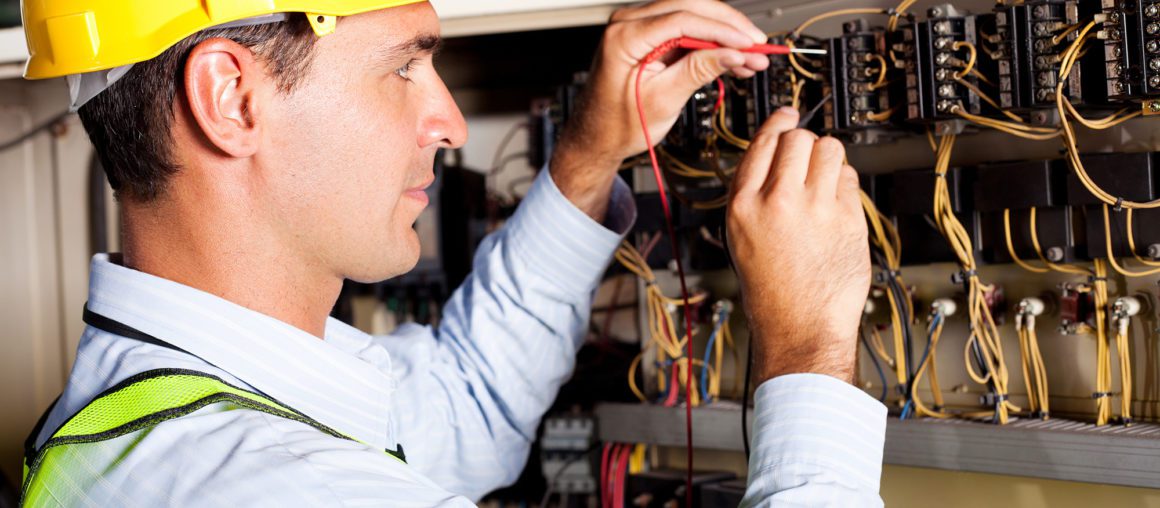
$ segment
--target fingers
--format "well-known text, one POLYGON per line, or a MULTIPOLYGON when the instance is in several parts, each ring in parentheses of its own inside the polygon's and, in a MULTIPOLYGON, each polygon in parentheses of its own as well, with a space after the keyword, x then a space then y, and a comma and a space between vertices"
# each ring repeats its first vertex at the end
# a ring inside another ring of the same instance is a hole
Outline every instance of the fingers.
POLYGON ((776 188, 781 188, 794 192, 800 191, 804 188, 809 171, 815 141, 819 138, 813 133, 803 129, 793 129, 781 135, 773 161, 773 169, 763 188, 763 192, 770 193, 776 188))
POLYGON ((689 11, 676 11, 660 15, 624 23, 624 32, 630 39, 646 45, 649 51, 670 40, 682 37, 689 37, 717 43, 725 47, 739 49, 748 48, 754 44, 752 36, 736 26, 712 17, 708 17, 689 11))
POLYGON ((836 199, 838 195, 838 184, 845 158, 845 151, 842 143, 832 137, 827 136, 819 139, 814 143, 809 165, 809 170, 805 182, 807 189, 817 197, 828 197, 836 199))
POLYGON ((694 51, 663 71, 656 78, 655 90, 657 94, 662 96, 665 102, 676 102, 687 101, 692 94, 721 75, 733 69, 742 69, 747 59, 739 50, 721 48, 723 49, 694 51))
POLYGON ((622 8, 613 14, 611 21, 616 22, 628 21, 648 18, 679 11, 687 11, 711 19, 716 19, 733 26, 747 34, 751 43, 764 43, 767 39, 766 34, 761 30, 744 14, 725 3, 713 0, 666 0, 635 7, 622 8))
POLYGON ((774 113, 759 130, 742 160, 733 181, 733 194, 756 194, 763 186, 771 170, 774 155, 778 148, 778 142, 782 134, 795 128, 800 117, 799 112, 791 108, 781 108, 774 113))
POLYGON ((860 195, 861 187, 860 181, 856 169, 848 165, 843 165, 839 173, 838 190, 837 199, 846 210, 856 214, 862 214, 862 204, 860 195))

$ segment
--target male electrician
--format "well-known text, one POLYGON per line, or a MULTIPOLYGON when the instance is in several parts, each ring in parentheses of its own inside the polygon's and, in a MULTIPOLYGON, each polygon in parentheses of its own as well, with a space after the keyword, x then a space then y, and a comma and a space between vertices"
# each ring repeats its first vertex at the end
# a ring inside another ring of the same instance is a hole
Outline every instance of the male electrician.
MULTIPOLYGON (((389 336, 371 337, 328 317, 345 278, 371 283, 403 274, 416 264, 420 246, 411 227, 425 205, 436 151, 465 143, 465 122, 431 63, 441 33, 434 9, 420 0, 24 0, 24 18, 31 54, 29 78, 69 77, 72 99, 122 205, 124 253, 93 258, 85 332, 65 392, 30 441, 24 496, 26 505, 164 506, 464 506, 518 477, 541 417, 568 376, 585 334, 591 297, 612 254, 636 216, 629 190, 615 175, 622 160, 646 149, 629 91, 637 61, 663 42, 683 35, 710 40, 728 49, 695 52, 647 69, 642 90, 653 139, 661 139, 692 92, 727 71, 744 78, 768 66, 767 58, 738 51, 766 38, 746 17, 719 1, 668 0, 620 10, 611 18, 582 107, 514 217, 477 250, 473 273, 447 304, 440 327, 404 326, 389 336)), ((838 142, 795 129, 798 113, 780 110, 761 130, 736 175, 729 212, 728 235, 743 286, 759 387, 746 505, 877 506, 886 408, 852 386, 856 331, 870 276, 865 224, 860 212, 857 178, 838 142)))

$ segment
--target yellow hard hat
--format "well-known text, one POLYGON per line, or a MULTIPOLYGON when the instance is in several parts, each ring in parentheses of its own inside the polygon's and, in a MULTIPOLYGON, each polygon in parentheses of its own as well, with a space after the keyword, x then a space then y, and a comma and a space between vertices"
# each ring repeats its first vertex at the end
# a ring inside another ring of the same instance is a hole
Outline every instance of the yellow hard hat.
POLYGON ((107 70, 152 59, 182 40, 202 30, 252 17, 281 13, 305 13, 319 36, 333 32, 337 17, 351 15, 420 2, 425 0, 22 0, 23 23, 30 55, 25 72, 26 79, 44 79, 107 70))

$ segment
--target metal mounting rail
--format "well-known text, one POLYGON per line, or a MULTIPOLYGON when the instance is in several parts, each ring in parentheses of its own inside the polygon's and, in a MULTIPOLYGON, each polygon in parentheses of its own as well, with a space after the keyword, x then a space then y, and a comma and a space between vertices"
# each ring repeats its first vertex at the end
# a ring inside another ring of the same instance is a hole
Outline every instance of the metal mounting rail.
MULTIPOLYGON (((1016 420, 1004 426, 961 420, 928 419, 901 421, 892 417, 888 423, 884 459, 886 464, 1141 487, 1160 488, 1160 424, 1137 424, 1131 427, 1113 426, 1098 427, 1092 424, 1066 420, 1016 420)), ((646 443, 680 448, 685 442, 684 409, 637 404, 601 404, 596 410, 600 438, 605 441, 646 443)), ((742 451, 739 405, 725 403, 694 409, 694 441, 699 449, 742 451)))

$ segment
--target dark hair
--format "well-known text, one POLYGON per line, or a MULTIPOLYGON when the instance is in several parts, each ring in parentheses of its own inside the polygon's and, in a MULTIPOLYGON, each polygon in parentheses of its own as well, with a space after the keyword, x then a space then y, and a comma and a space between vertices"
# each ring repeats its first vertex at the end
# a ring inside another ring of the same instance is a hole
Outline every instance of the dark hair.
POLYGON ((118 199, 127 199, 140 202, 151 202, 164 193, 169 177, 180 169, 173 159, 172 144, 172 125, 175 118, 175 97, 184 80, 184 70, 190 52, 200 43, 213 38, 226 38, 250 48, 267 69, 281 92, 290 93, 308 70, 316 36, 304 15, 294 13, 287 21, 242 27, 206 30, 186 38, 153 59, 136 64, 123 78, 94 98, 79 110, 79 115, 118 199))

